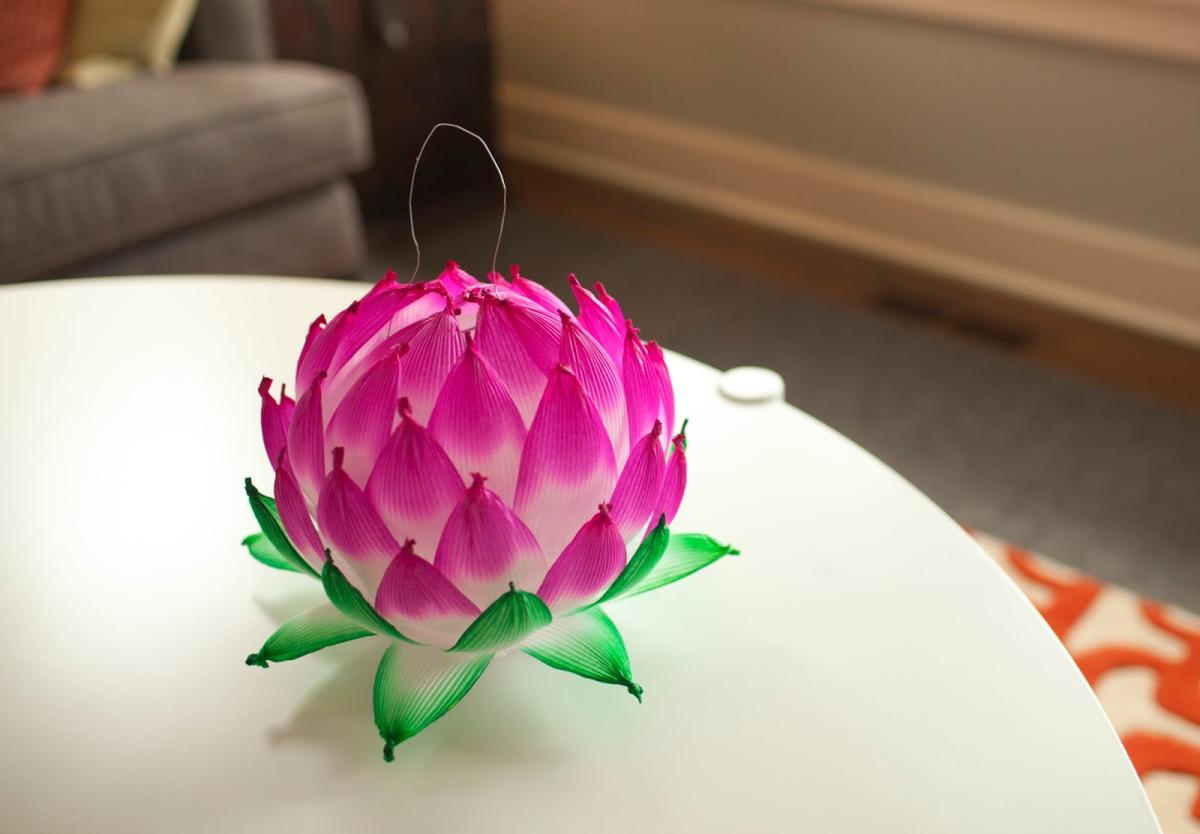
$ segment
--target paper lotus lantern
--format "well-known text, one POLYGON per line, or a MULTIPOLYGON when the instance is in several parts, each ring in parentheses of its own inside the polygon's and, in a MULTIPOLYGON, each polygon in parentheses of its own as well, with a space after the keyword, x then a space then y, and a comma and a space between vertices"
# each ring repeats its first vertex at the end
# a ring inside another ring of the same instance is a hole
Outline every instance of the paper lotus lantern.
POLYGON ((676 419, 672 383, 661 351, 654 342, 646 343, 599 283, 592 293, 570 278, 579 313, 513 268, 511 281, 493 273, 491 283, 481 283, 451 263, 435 281, 402 284, 391 273, 330 321, 318 317, 309 330, 296 366, 296 399, 270 393, 270 378, 260 384, 262 435, 275 475, 273 500, 245 482, 251 505, 262 531, 245 539, 251 554, 270 565, 319 578, 329 600, 283 624, 246 663, 263 667, 350 640, 379 636, 387 643, 375 680, 375 716, 387 761, 400 744, 446 713, 466 694, 497 654, 515 648, 552 667, 625 688, 641 701, 622 638, 600 604, 663 587, 735 551, 707 536, 669 531, 687 482, 686 437, 670 434, 676 419))

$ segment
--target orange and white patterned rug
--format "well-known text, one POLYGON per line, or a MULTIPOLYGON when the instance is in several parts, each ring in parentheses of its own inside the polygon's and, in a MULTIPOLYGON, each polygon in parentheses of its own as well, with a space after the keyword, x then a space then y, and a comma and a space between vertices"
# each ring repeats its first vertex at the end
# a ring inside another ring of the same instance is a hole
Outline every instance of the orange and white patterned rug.
POLYGON ((1123 587, 1105 584, 1079 572, 976 531, 971 531, 980 544, 1022 588, 1076 661, 1119 734, 1140 777, 1165 834, 1200 834, 1200 616, 1137 596, 1123 587))

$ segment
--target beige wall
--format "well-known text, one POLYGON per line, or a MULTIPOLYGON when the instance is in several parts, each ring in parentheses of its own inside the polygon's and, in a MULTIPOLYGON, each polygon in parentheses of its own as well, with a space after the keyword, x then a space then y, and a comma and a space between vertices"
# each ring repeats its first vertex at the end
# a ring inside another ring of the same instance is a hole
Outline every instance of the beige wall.
POLYGON ((501 0, 496 5, 500 78, 689 122, 860 165, 1087 218, 1200 246, 1200 68, 1113 52, 883 16, 768 0, 501 0))
MULTIPOLYGON (((1129 232, 1151 247, 1161 244, 1186 277, 1200 261, 1200 175, 1200 64, 892 15, 835 8, 790 0, 498 0, 494 7, 502 113, 506 133, 536 134, 517 111, 504 106, 513 91, 562 93, 564 101, 603 105, 706 131, 910 181, 1048 213, 1054 218, 1098 225, 1088 233, 1129 232)), ((1200 326, 1200 274, 1192 290, 1200 326)), ((1178 307, 1169 291, 1161 301, 1178 307)))

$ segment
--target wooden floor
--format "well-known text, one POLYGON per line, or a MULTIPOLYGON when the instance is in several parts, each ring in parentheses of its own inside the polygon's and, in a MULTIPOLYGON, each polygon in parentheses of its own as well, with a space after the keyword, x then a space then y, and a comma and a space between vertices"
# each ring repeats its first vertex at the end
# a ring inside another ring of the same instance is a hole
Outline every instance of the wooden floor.
POLYGON ((1200 413, 1200 351, 1191 348, 886 261, 781 233, 509 159, 505 166, 514 196, 526 205, 613 234, 650 243, 742 272, 781 282, 822 298, 852 306, 873 308, 929 328, 1025 357, 1033 361, 1200 413))

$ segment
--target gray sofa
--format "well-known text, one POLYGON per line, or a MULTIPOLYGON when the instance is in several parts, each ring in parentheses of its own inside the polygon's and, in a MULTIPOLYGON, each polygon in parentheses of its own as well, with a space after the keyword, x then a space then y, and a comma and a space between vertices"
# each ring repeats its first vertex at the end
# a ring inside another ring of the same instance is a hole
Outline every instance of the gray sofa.
POLYGON ((351 276, 363 257, 363 236, 356 198, 346 176, 368 166, 372 154, 365 104, 357 80, 343 73, 309 64, 275 60, 266 3, 258 0, 201 0, 188 38, 188 58, 166 77, 144 76, 90 92, 56 87, 37 97, 0 96, 0 283, 73 275, 228 272, 328 276, 351 276))

